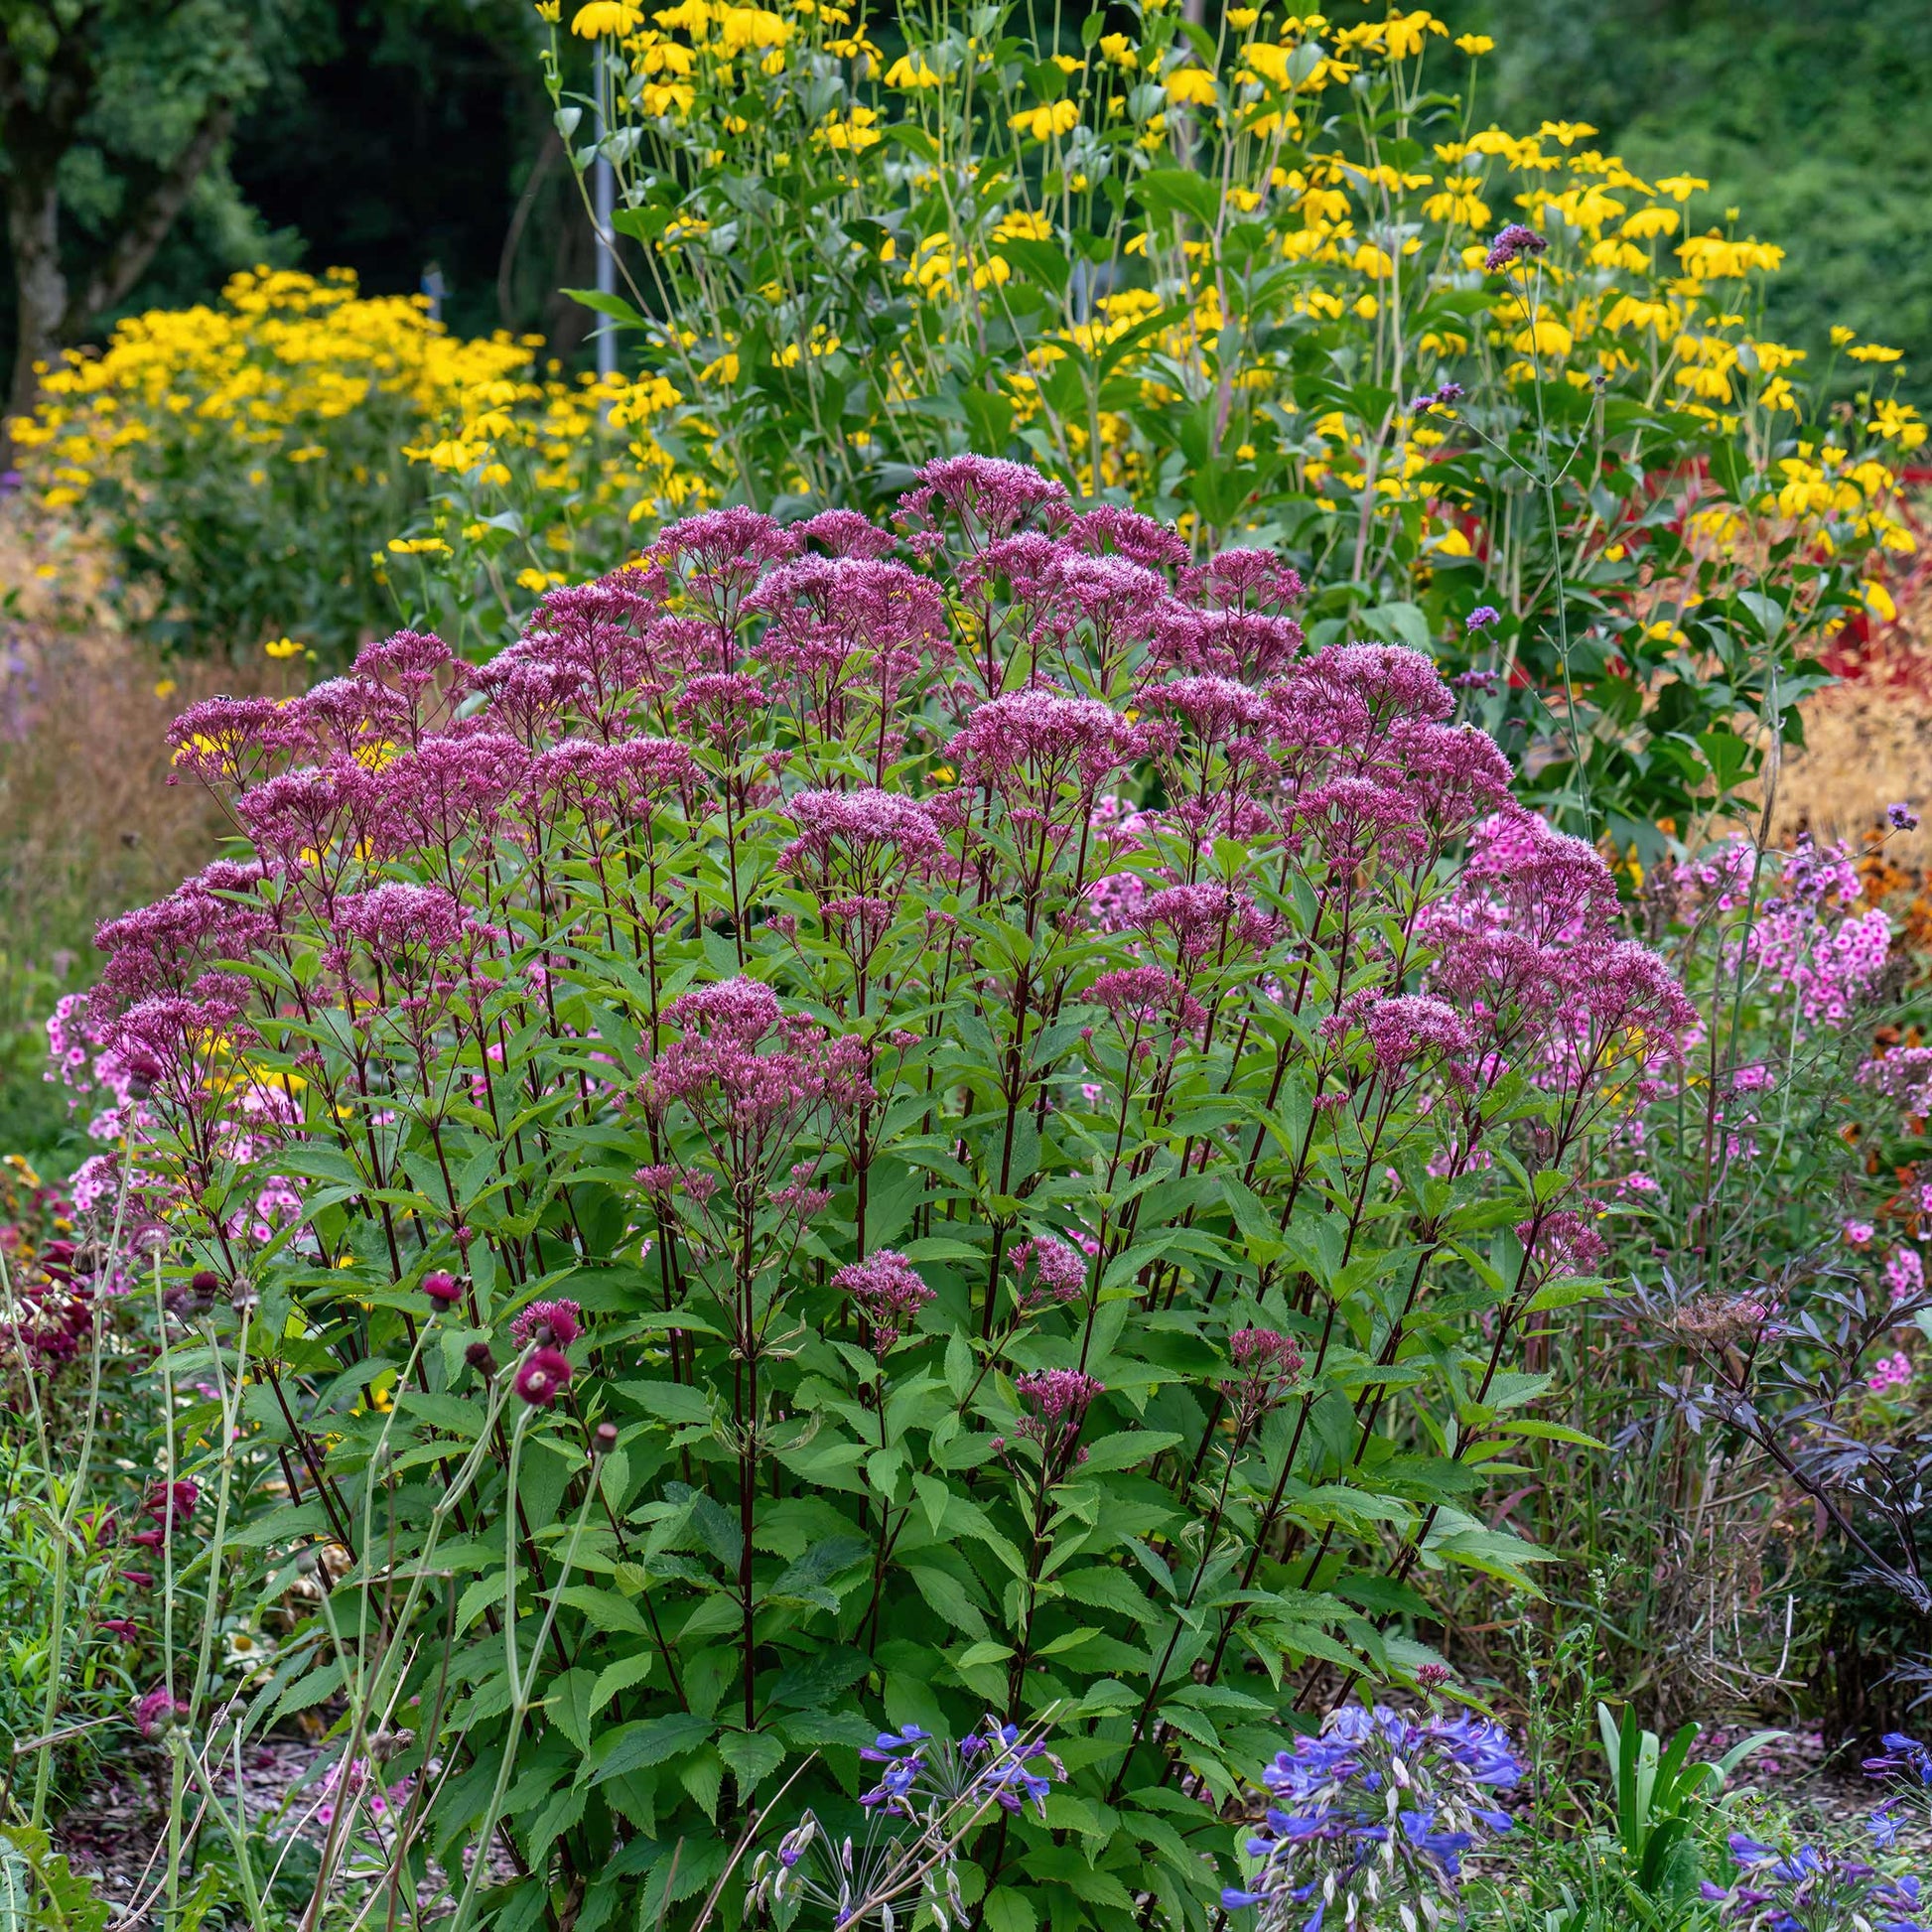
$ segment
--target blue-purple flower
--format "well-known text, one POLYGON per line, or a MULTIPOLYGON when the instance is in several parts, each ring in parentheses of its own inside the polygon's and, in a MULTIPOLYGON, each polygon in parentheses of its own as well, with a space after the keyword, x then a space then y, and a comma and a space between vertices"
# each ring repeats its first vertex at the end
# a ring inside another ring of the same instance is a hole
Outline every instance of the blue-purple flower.
POLYGON ((1404 1919, 1433 1918, 1438 1899, 1455 1897, 1464 1856, 1488 1835, 1508 1830, 1512 1819, 1488 1795, 1519 1783, 1523 1769, 1505 1731, 1491 1721, 1466 1712, 1410 1719, 1385 1707, 1350 1706, 1332 1714, 1317 1736, 1301 1736, 1262 1771, 1273 1804, 1242 1849, 1258 1865, 1244 1884, 1223 1889, 1224 1909, 1260 1908, 1258 1932, 1317 1932, 1330 1910, 1358 1929, 1404 1919))

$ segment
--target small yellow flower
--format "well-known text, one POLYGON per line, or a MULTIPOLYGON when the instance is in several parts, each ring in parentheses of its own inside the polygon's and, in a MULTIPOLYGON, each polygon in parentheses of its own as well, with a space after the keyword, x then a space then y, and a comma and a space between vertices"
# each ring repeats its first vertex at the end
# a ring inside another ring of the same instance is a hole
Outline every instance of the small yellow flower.
POLYGON ((1259 9, 1248 7, 1236 7, 1227 10, 1225 16, 1228 26, 1238 32, 1245 31, 1256 24, 1260 16, 1259 9))
POLYGON ((561 0, 535 0, 535 11, 540 19, 553 25, 559 21, 561 12, 561 0))
POLYGON ((875 109, 864 106, 853 106, 847 118, 841 119, 835 114, 828 117, 815 132, 815 138, 834 150, 860 152, 885 138, 877 125, 879 117, 875 109))
POLYGON ((1883 585, 1871 580, 1862 585, 1862 597, 1866 610, 1882 622, 1896 621, 1897 612, 1895 604, 1889 593, 1883 585))
POLYGON ((1170 73, 1165 81, 1168 98, 1179 105, 1211 105, 1216 97, 1214 76, 1199 68, 1182 67, 1170 73))
POLYGON ((265 643, 265 654, 272 659, 285 660, 301 655, 305 648, 303 644, 287 636, 265 643))
POLYGON ((588 0, 573 16, 570 32, 587 40, 626 35, 634 32, 642 24, 643 12, 641 5, 632 4, 632 0, 588 0))
POLYGON ((919 89, 943 86, 945 77, 929 66, 922 51, 916 51, 899 59, 886 73, 885 82, 890 87, 904 89, 919 89))
POLYGON ((154 687, 154 694, 157 699, 165 700, 173 696, 178 688, 177 681, 171 678, 164 678, 156 683, 154 687))
POLYGON ((1850 344, 1855 340, 1857 332, 1849 326, 1837 325, 1830 330, 1830 341, 1832 345, 1842 347, 1850 344))
POLYGON ((1454 42, 1455 47, 1471 59, 1478 58, 1493 51, 1495 44, 1491 37, 1478 34, 1465 34, 1457 37, 1454 42))
POLYGON ((1104 35, 1100 38, 1098 46, 1103 59, 1113 65, 1132 69, 1138 66, 1138 55, 1128 35, 1117 33, 1104 35))
POLYGON ((1852 359, 1863 362, 1887 363, 1899 360, 1902 350, 1874 344, 1865 344, 1851 348, 1849 352, 1852 359))
POLYGON ((1064 98, 1056 102, 1021 111, 1010 117, 1009 126, 1028 134, 1036 141, 1043 142, 1071 131, 1079 123, 1080 111, 1077 102, 1064 98))

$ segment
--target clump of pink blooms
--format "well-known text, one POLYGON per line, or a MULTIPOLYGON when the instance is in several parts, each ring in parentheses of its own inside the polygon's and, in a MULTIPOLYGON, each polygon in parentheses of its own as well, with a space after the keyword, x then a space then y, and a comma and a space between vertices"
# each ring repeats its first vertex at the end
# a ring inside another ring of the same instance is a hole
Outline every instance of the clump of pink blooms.
POLYGON ((863 1261, 847 1265, 833 1276, 833 1286, 851 1296, 867 1316, 875 1352, 884 1357, 921 1309, 933 1299, 933 1293, 906 1258, 893 1249, 882 1249, 863 1261))
MULTIPOLYGON (((1604 857, 1511 801, 1511 766, 1425 654, 1376 642, 1306 643, 1295 572, 1260 549, 1195 558, 1175 532, 1014 465, 961 456, 927 466, 887 527, 839 510, 789 525, 735 507, 673 523, 626 569, 547 595, 520 639, 483 667, 412 631, 363 649, 349 672, 292 700, 209 698, 175 722, 175 770, 220 796, 249 849, 101 930, 102 983, 50 1031, 63 1077, 102 1089, 180 1273, 290 1301, 364 1360, 382 1328, 454 1377, 510 1375, 521 1430, 592 1431, 619 1364, 703 1389, 722 1422, 709 1460, 685 1465, 739 1521, 745 1580, 775 1546, 756 1533, 776 1443, 805 1427, 797 1380, 842 1378, 885 1441, 887 1363, 939 1383, 966 1344, 978 1403, 1013 1415, 995 1451, 1041 1521, 1099 1434, 1139 1422, 1145 1389, 1112 1368, 1107 1323, 1122 1315, 1186 1336, 1203 1405, 1243 1454, 1277 1409, 1309 1415, 1348 1342, 1308 1270, 1251 1259, 1351 1193, 1363 1245, 1429 1221, 1423 1200, 1508 1195, 1520 1262, 1478 1339, 1495 1366, 1551 1280, 1590 1272, 1603 1246, 1573 1185, 1522 1190, 1515 1147, 1533 1134, 1536 1168, 1570 1174, 1602 1122, 1644 1098, 1693 1034, 1697 1015, 1659 955, 1630 941, 1604 857)), ((1460 1320, 1424 1273, 1462 1263, 1427 1235, 1373 1328, 1386 1362, 1421 1360, 1419 1329, 1460 1320)), ((1241 1520, 1257 1551, 1298 1535, 1285 1473, 1241 1520)), ((1852 981, 1865 954, 1837 967, 1787 946, 1765 969, 1852 981)), ((1399 1390, 1340 1407, 1364 1446, 1399 1390)), ((745 1582, 745 1685, 761 1642, 745 1582)), ((892 1534, 878 1541, 878 1591, 895 1589, 892 1534)))
POLYGON ((1748 929, 1748 961, 1770 988, 1788 994, 1808 1025, 1842 1026, 1870 994, 1884 968, 1892 942, 1891 921, 1880 907, 1867 905, 1850 848, 1841 844, 1823 852, 1803 833, 1789 853, 1760 852, 1748 841, 1732 839, 1703 858, 1676 866, 1671 882, 1697 905, 1727 915, 1747 903, 1754 889, 1762 895, 1748 929))
POLYGON ((1915 1300, 1924 1294, 1925 1284, 1923 1261, 1917 1249, 1901 1245, 1892 1252, 1886 1263, 1885 1276, 1891 1302, 1896 1303, 1915 1300))
POLYGON ((1867 1384, 1874 1393, 1882 1394, 1907 1387, 1913 1379, 1913 1368, 1909 1357, 1901 1350, 1889 1356, 1878 1358, 1867 1384))

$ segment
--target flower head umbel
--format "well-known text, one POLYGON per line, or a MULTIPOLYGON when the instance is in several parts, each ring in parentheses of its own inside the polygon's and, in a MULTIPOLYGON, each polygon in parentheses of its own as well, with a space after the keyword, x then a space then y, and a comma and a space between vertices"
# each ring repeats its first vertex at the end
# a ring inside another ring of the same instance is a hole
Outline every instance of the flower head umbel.
POLYGON ((1233 1408, 1238 1442, 1246 1439, 1263 1415, 1280 1403, 1300 1376, 1305 1363, 1295 1338, 1271 1329, 1248 1327, 1236 1331, 1230 1338, 1230 1354, 1236 1374, 1220 1384, 1221 1391, 1233 1408))
POLYGON ((1924 1932, 1919 1879, 1881 1875, 1870 1865, 1833 1850, 1804 1845, 1787 1850, 1733 1832, 1727 1842, 1737 1872, 1728 1889, 1706 1880, 1701 1889, 1706 1900, 1723 1904, 1725 1924, 1764 1932, 1832 1932, 1841 1927, 1864 1927, 1873 1932, 1924 1932))
POLYGON ((1355 1928, 1434 1925, 1455 1906, 1462 1857, 1486 1835, 1508 1830, 1511 1818, 1495 1806, 1491 1792, 1516 1785, 1523 1770, 1506 1733, 1491 1721, 1468 1714, 1408 1718, 1387 1708, 1349 1705, 1330 1715, 1318 1736, 1300 1736, 1262 1773, 1271 1801, 1265 1820, 1246 1841, 1246 1854, 1259 1863, 1245 1885, 1222 1892, 1226 1910, 1259 1907, 1258 1932, 1304 1932, 1328 1920, 1355 1928))
POLYGON ((1027 1411, 1015 1430, 1020 1437, 1036 1444, 1049 1481, 1058 1480, 1078 1462, 1086 1459, 1086 1451, 1077 1443, 1086 1411, 1094 1399, 1104 1392, 1105 1384, 1075 1369, 1048 1369, 1017 1377, 1014 1386, 1027 1411))
POLYGON ((994 1815, 1031 1812, 1043 1817, 1046 1797, 1067 1772, 1035 1725, 1024 1728, 988 1714, 980 1729, 956 1743, 939 1739, 914 1723, 879 1736, 858 1752, 862 1761, 880 1767, 877 1783, 859 1797, 869 1815, 864 1840, 833 1841, 809 1810, 771 1852, 761 1853, 753 1865, 748 1903, 756 1913, 795 1894, 827 1911, 833 1926, 894 1925, 893 1897, 901 1895, 900 1881, 917 1874, 920 1897, 943 1932, 965 1925, 967 1914, 957 1875, 957 1854, 994 1815))
POLYGON ((902 1254, 883 1248, 863 1261, 847 1265, 833 1276, 833 1286, 851 1296, 865 1313, 871 1334, 871 1346, 878 1357, 887 1354, 922 1307, 934 1299, 934 1293, 902 1254))
POLYGON ((1018 1289, 1019 1307, 1026 1311, 1047 1303, 1066 1304, 1084 1299, 1087 1291, 1087 1260, 1074 1246, 1051 1235, 1038 1235, 1017 1245, 1012 1252, 1011 1260, 1018 1289))
POLYGON ((1465 621, 1465 630, 1472 633, 1483 631, 1499 622, 1499 613, 1496 608, 1488 605, 1479 605, 1472 610, 1465 621))

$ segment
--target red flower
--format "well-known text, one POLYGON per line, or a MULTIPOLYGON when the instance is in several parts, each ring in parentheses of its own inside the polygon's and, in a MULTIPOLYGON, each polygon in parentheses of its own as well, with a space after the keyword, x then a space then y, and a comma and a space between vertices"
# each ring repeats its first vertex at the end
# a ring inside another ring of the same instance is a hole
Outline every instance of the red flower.
POLYGON ((569 1361, 558 1349, 541 1346, 533 1351, 518 1369, 514 1384, 516 1395, 533 1407, 549 1407, 571 1380, 572 1370, 569 1361))

